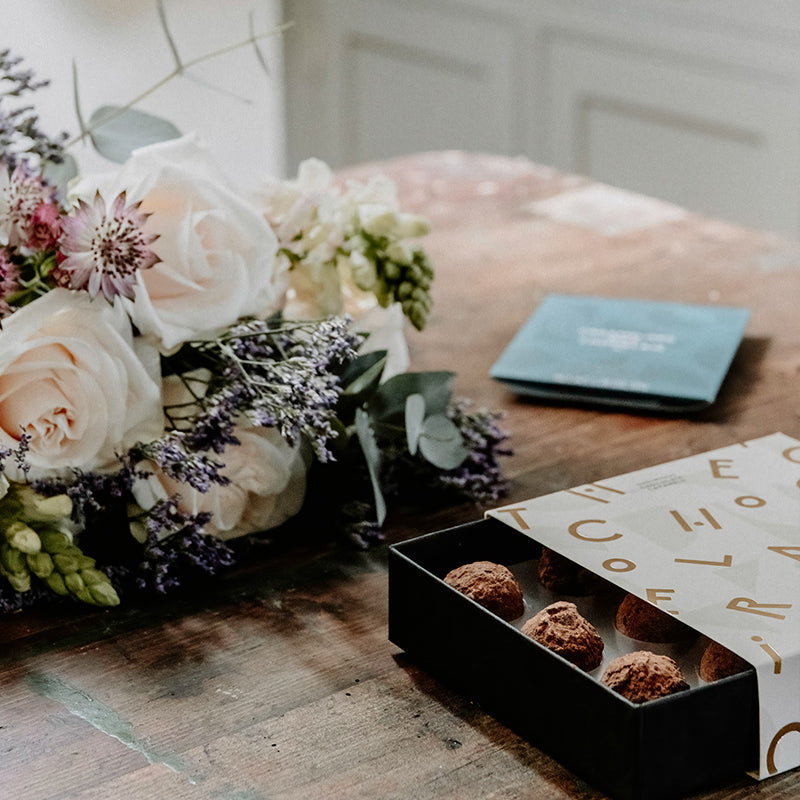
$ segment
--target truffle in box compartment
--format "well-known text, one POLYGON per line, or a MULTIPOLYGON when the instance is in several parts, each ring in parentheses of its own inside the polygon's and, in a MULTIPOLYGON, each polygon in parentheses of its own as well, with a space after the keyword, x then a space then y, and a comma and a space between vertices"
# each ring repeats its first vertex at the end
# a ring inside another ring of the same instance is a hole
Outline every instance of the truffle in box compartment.
MULTIPOLYGON (((642 703, 633 703, 602 684, 599 669, 588 674, 521 632, 521 625, 549 602, 527 592, 522 620, 509 623, 444 582, 444 576, 458 566, 482 560, 508 566, 515 575, 532 576, 542 548, 533 539, 494 519, 487 519, 398 543, 390 548, 389 577, 389 638, 428 671, 476 703, 598 789, 620 800, 664 800, 681 797, 741 776, 758 761, 757 687, 752 669, 708 684, 693 674, 688 690, 642 703)), ((596 597, 594 610, 600 614, 600 599, 596 597)))

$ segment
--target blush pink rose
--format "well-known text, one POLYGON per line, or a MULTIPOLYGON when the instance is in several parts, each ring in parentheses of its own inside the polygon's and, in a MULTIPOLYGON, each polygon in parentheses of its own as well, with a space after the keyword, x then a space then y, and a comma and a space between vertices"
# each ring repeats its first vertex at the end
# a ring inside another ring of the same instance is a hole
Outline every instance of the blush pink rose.
MULTIPOLYGON (((23 431, 29 438, 28 460, 32 477, 56 476, 71 468, 94 471, 115 464, 115 453, 139 440, 159 435, 163 419, 157 351, 151 346, 134 341, 130 322, 122 309, 64 289, 55 289, 4 319, 0 337, 0 447, 17 448, 23 431)), ((20 474, 10 458, 5 465, 12 480, 20 474)))

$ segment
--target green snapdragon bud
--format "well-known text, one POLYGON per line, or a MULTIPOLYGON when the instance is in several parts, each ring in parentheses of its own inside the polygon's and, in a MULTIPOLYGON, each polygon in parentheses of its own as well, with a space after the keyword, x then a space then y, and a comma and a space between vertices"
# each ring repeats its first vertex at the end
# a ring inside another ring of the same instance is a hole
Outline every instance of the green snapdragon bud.
POLYGON ((31 575, 28 569, 25 554, 5 541, 0 547, 0 573, 16 591, 21 592, 28 591, 31 587, 31 575))
POLYGON ((68 519, 72 513, 72 500, 66 495, 58 495, 47 497, 39 494, 28 485, 16 485, 13 492, 15 498, 20 504, 20 517, 30 522, 57 523, 64 519, 68 519))
POLYGON ((7 543, 4 543, 0 548, 0 563, 6 574, 23 574, 27 572, 27 561, 24 553, 7 543))
POLYGON ((388 212, 372 218, 358 234, 349 238, 343 249, 348 258, 354 282, 361 290, 373 292, 382 307, 388 307, 395 302, 400 302, 403 311, 415 327, 420 330, 424 329, 432 303, 430 292, 434 272, 424 251, 416 247, 409 238, 427 233, 428 227, 426 221, 418 216, 388 212), (375 268, 375 279, 367 268, 366 263, 375 268), (414 291, 417 295, 410 301, 414 291))
POLYGON ((80 548, 73 543, 69 535, 56 529, 46 529, 41 532, 42 554, 50 557, 53 567, 52 571, 43 578, 52 591, 62 595, 70 595, 88 604, 103 606, 114 606, 119 604, 120 600, 107 575, 95 567, 96 560, 84 554, 80 548))
POLYGON ((43 552, 39 552, 34 554, 27 554, 26 559, 27 565, 30 571, 39 578, 43 580, 47 578, 54 571, 55 567, 52 557, 47 553, 43 552))
POLYGON ((14 548, 26 553, 38 553, 41 549, 41 541, 39 535, 23 521, 17 520, 6 527, 4 533, 7 543, 14 548))
POLYGON ((61 596, 68 596, 70 593, 61 574, 55 571, 45 578, 45 581, 49 588, 55 593, 61 596))
POLYGON ((95 567, 95 560, 87 556, 74 543, 65 526, 72 515, 72 501, 67 495, 43 496, 27 485, 13 484, 0 499, 0 575, 18 592, 30 591, 33 577, 43 581, 55 594, 74 597, 87 603, 104 606, 118 605, 119 599, 108 577, 95 567))

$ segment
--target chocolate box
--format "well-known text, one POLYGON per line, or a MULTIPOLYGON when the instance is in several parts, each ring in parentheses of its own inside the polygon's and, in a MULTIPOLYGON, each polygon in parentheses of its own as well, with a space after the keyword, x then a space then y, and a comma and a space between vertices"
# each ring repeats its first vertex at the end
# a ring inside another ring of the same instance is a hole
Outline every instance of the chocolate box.
MULTIPOLYGON (((706 685, 693 674, 689 690, 636 705, 604 686, 598 678, 608 659, 595 672, 585 673, 520 632, 520 623, 557 597, 530 596, 526 583, 526 611, 522 620, 507 623, 443 582, 447 571, 471 561, 486 560, 507 565, 517 575, 530 573, 542 548, 534 539, 495 519, 490 518, 422 536, 389 548, 389 638, 422 667, 475 703, 600 791, 620 800, 663 800, 680 797, 738 778, 758 765, 758 696, 756 676, 753 670, 706 685)), ((599 624, 591 617, 607 615, 599 600, 585 615, 598 626, 609 646, 608 618, 599 624)), ((687 664, 698 658, 698 643, 682 657, 687 664)))

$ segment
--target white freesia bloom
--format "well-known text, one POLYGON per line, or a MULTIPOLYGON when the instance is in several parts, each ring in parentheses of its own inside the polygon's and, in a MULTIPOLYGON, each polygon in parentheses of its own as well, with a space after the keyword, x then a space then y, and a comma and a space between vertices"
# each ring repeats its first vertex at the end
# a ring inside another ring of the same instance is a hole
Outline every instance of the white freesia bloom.
POLYGON ((348 232, 349 221, 345 218, 349 210, 343 208, 336 193, 332 190, 333 175, 329 167, 319 159, 309 159, 301 163, 296 180, 267 179, 255 197, 255 203, 275 232, 282 248, 303 258, 305 263, 319 267, 331 263, 348 232))
POLYGON ((395 184, 384 176, 377 176, 366 184, 350 183, 342 190, 334 185, 332 172, 325 163, 317 159, 309 159, 300 164, 297 180, 270 180, 265 182, 256 197, 256 203, 278 236, 280 248, 292 255, 286 259, 297 259, 289 272, 289 287, 284 313, 287 319, 315 319, 344 312, 354 319, 354 330, 370 335, 361 351, 386 349, 388 356, 384 378, 406 370, 410 362, 403 328, 403 314, 398 304, 382 309, 374 293, 378 279, 375 262, 365 255, 367 243, 360 234, 362 230, 377 236, 414 237, 427 233, 427 223, 419 216, 399 212, 395 184))
MULTIPOLYGON (((70 468, 94 470, 115 465, 115 454, 139 440, 153 438, 160 434, 162 419, 157 350, 143 341, 134 342, 130 323, 122 308, 102 300, 91 300, 88 295, 57 288, 7 317, 0 332, 0 445, 16 449, 22 431, 30 437, 27 459, 32 468, 31 477, 55 476, 70 468)), ((12 458, 5 461, 11 479, 20 478, 12 458)))
POLYGON ((136 150, 122 169, 112 175, 83 178, 74 189, 74 194, 85 199, 99 190, 104 197, 114 197, 125 189, 129 201, 142 200, 141 212, 151 214, 144 229, 160 237, 151 245, 161 262, 139 273, 134 302, 126 301, 126 307, 139 331, 156 342, 167 353, 189 339, 212 338, 219 330, 248 315, 265 316, 281 307, 287 283, 285 265, 276 259, 277 240, 271 228, 253 206, 242 199, 216 167, 210 155, 194 134, 136 150))

